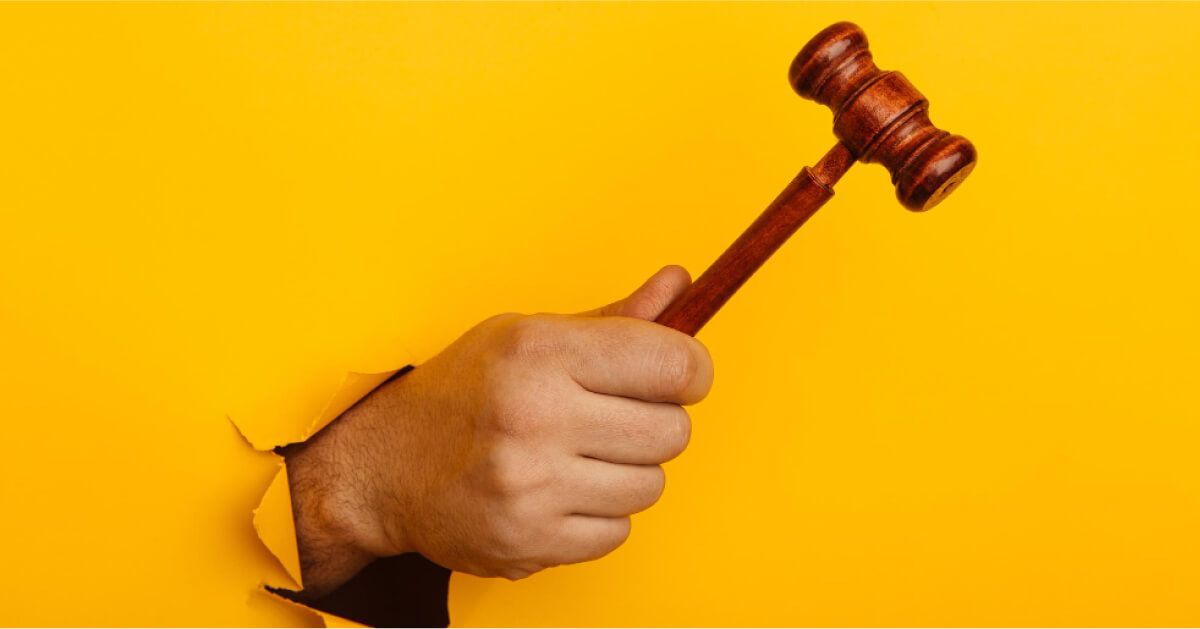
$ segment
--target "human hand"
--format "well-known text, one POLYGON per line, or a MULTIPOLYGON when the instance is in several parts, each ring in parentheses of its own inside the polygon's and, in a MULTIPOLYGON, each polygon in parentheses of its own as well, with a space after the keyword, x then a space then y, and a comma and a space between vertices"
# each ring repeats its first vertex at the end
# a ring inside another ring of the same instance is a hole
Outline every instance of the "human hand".
POLYGON ((691 337, 651 321, 691 284, 681 267, 665 267, 625 300, 580 315, 498 315, 477 325, 428 362, 381 387, 317 435, 287 454, 306 592, 316 596, 341 584, 374 558, 416 551, 444 567, 477 575, 519 579, 548 567, 600 558, 622 544, 630 533, 630 515, 650 507, 662 494, 665 476, 660 465, 682 453, 690 436, 690 419, 682 406, 700 401, 712 387, 713 367, 706 348, 691 337))

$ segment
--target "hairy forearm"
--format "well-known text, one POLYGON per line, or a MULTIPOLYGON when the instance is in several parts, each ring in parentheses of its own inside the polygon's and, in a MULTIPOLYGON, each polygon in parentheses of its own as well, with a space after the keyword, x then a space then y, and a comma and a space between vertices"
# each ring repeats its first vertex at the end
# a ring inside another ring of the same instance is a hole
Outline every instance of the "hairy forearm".
MULTIPOLYGON (((292 445, 285 450, 305 597, 318 598, 346 582, 384 551, 377 540, 370 539, 371 515, 364 492, 373 484, 368 476, 373 466, 363 464, 370 455, 356 435, 389 413, 395 413, 396 380, 382 386, 306 442, 292 445)), ((404 549, 390 548, 392 554, 399 554, 404 549)))

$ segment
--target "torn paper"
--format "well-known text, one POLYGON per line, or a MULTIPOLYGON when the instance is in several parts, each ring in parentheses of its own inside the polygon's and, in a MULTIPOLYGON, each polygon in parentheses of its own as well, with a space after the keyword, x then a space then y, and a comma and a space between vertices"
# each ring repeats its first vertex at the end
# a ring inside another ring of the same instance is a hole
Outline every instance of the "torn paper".
POLYGON ((252 513, 253 525, 260 540, 284 568, 289 580, 277 583, 265 578, 259 588, 273 598, 307 609, 320 616, 326 627, 356 627, 361 626, 346 619, 307 607, 271 592, 266 586, 291 590, 303 589, 297 540, 286 463, 281 455, 272 453, 277 447, 304 441, 323 428, 397 372, 393 370, 379 373, 348 373, 341 384, 316 415, 299 422, 282 422, 266 413, 249 414, 229 419, 253 449, 271 452, 278 462, 278 470, 266 490, 258 506, 252 513))

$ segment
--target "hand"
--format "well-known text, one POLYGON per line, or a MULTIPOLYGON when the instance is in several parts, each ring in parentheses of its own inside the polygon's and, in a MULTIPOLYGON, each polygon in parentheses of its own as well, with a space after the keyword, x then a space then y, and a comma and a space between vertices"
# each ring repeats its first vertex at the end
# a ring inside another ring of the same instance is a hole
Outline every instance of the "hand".
POLYGON ((630 515, 652 506, 664 490, 662 463, 679 455, 689 442, 690 420, 682 406, 700 401, 712 387, 713 367, 706 349, 691 337, 651 321, 691 284, 686 271, 678 267, 665 267, 625 300, 581 315, 500 315, 480 323, 427 363, 380 388, 310 440, 287 454, 306 593, 317 596, 345 581, 374 558, 416 551, 442 566, 471 574, 519 579, 551 566, 600 558, 622 544, 630 533, 630 515))

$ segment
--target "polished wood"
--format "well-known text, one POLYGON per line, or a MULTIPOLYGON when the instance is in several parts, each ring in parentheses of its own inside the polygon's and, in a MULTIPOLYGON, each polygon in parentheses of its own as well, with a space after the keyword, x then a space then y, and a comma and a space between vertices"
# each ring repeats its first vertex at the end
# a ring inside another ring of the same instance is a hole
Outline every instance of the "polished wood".
POLYGON ((976 161, 976 148, 965 138, 939 129, 928 119, 929 104, 922 94, 899 72, 883 71, 876 67, 864 32, 854 24, 843 22, 828 27, 812 39, 795 58, 789 72, 789 80, 797 94, 830 107, 834 113, 834 133, 860 161, 880 163, 890 171, 899 201, 908 209, 918 211, 930 209, 956 188, 971 173, 976 161))
POLYGON ((741 236, 656 321, 694 336, 767 259, 833 195, 833 186, 855 161, 881 164, 891 172, 898 200, 909 210, 924 211, 938 204, 970 174, 977 160, 975 148, 967 139, 936 128, 928 117, 928 101, 901 73, 876 68, 864 32, 856 25, 844 21, 826 28, 809 41, 792 62, 788 80, 799 95, 830 107, 834 113, 834 132, 839 141, 814 167, 805 167, 741 236))
POLYGON ((813 167, 805 167, 741 236, 675 301, 658 317, 657 322, 694 336, 758 268, 834 194, 833 186, 853 163, 853 156, 843 144, 838 143, 813 167))

